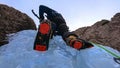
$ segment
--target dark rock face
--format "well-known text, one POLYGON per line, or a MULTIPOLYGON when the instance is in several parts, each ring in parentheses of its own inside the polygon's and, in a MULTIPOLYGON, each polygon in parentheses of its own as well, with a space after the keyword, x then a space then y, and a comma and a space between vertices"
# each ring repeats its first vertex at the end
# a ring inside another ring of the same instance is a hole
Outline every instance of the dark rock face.
POLYGON ((28 16, 26 14, 19 11, 13 8, 6 5, 0 4, 0 46, 6 43, 8 43, 8 40, 7 42, 6 37, 7 39, 6 34, 15 33, 22 30, 27 30, 31 29, 36 30, 36 26, 33 20, 28 16))
POLYGON ((111 21, 106 20, 102 20, 98 22, 97 22, 93 25, 89 27, 80 28, 75 31, 73 31, 83 39, 89 41, 101 44, 108 46, 109 46, 116 49, 120 51, 120 13, 117 13, 117 14, 112 17, 114 18, 111 18, 111 21))

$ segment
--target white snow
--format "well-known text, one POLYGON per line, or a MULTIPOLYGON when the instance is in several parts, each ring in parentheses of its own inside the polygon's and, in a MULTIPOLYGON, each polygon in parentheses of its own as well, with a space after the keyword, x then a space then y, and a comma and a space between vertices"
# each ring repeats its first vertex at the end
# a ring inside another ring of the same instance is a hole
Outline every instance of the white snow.
MULTIPOLYGON (((98 47, 95 46, 95 47, 78 51, 66 45, 60 36, 57 36, 50 40, 50 46, 48 51, 42 52, 33 50, 33 46, 35 37, 37 32, 33 30, 26 30, 19 32, 15 34, 10 34, 9 37, 10 37, 9 40, 10 43, 5 45, 1 47, 0 48, 0 68, 120 68, 120 64, 118 64, 114 61, 112 56, 102 49, 98 47)), ((111 48, 107 48, 110 50, 120 55, 120 53, 117 51, 111 48)))

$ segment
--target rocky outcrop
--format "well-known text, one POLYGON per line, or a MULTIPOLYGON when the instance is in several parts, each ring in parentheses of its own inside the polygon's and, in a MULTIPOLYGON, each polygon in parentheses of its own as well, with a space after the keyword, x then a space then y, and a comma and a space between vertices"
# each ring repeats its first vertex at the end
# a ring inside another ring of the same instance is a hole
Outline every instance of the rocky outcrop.
POLYGON ((0 46, 6 43, 7 43, 9 42, 5 39, 7 38, 6 34, 15 33, 22 30, 27 30, 31 29, 36 30, 36 26, 33 20, 28 16, 26 14, 19 11, 13 8, 6 5, 0 4, 0 46))
POLYGON ((109 46, 116 49, 120 51, 120 13, 118 13, 112 17, 111 20, 111 21, 106 20, 102 20, 98 22, 97 22, 93 25, 89 27, 80 28, 75 31, 73 31, 83 39, 89 41, 101 44, 108 46, 109 46))

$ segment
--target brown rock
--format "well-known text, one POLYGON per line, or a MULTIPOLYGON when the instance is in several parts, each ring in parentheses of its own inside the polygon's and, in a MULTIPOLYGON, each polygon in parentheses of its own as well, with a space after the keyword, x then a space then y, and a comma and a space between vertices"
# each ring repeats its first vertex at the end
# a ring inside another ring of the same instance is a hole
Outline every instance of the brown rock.
POLYGON ((6 43, 8 43, 7 39, 5 38, 7 38, 6 34, 14 33, 22 30, 27 30, 31 29, 36 30, 36 26, 33 20, 28 16, 26 14, 19 11, 13 8, 6 5, 0 4, 0 46, 6 43))
POLYGON ((106 20, 102 20, 98 22, 97 22, 93 25, 90 27, 88 27, 80 28, 75 31, 73 31, 83 39, 89 41, 101 44, 108 46, 109 46, 116 49, 120 51, 120 13, 117 13, 112 19, 111 17, 111 21, 106 20))

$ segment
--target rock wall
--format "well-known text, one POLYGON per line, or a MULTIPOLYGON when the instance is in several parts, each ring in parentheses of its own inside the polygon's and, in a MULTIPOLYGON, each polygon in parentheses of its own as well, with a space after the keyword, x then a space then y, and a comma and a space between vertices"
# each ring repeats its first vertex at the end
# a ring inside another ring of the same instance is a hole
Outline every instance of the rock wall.
POLYGON ((6 37, 7 38, 6 34, 13 33, 15 33, 22 30, 27 30, 31 29, 36 30, 36 26, 33 20, 27 15, 26 14, 19 11, 13 8, 6 5, 0 4, 0 46, 9 42, 7 41, 6 37))
POLYGON ((113 17, 112 17, 110 21, 106 20, 102 20, 97 22, 93 25, 89 27, 86 27, 80 28, 75 31, 73 31, 83 39, 89 41, 101 44, 108 46, 109 46, 116 49, 120 51, 120 13, 115 14, 113 17))

